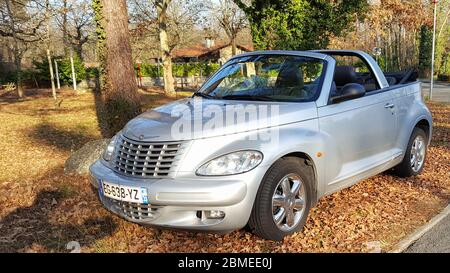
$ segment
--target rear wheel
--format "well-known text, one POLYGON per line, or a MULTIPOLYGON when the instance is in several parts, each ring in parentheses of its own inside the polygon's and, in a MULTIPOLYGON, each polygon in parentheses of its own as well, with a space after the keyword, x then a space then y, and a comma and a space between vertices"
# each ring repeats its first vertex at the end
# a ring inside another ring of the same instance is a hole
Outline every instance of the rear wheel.
POLYGON ((402 162, 394 168, 396 174, 402 177, 407 177, 415 175, 420 174, 423 170, 426 157, 427 145, 428 142, 426 134, 422 129, 415 127, 410 138, 406 152, 402 162))
POLYGON ((287 157, 279 160, 269 169, 262 181, 253 208, 248 225, 255 234, 266 239, 280 241, 286 236, 302 229, 306 221, 311 206, 313 173, 312 167, 306 165, 303 159, 292 157, 287 157))

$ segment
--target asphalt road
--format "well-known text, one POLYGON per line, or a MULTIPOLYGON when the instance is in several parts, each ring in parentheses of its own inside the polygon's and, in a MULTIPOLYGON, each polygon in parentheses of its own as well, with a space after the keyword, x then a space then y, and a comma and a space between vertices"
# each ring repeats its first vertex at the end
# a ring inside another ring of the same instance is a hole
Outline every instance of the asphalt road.
POLYGON ((418 240, 409 247, 405 252, 408 253, 450 253, 450 215, 448 215, 443 219, 435 226, 426 233, 418 240))
MULTIPOLYGON (((442 82, 436 82, 433 84, 433 88, 432 101, 450 103, 450 83, 442 82)), ((429 81, 422 81, 422 92, 423 96, 429 96, 430 85, 429 81)))

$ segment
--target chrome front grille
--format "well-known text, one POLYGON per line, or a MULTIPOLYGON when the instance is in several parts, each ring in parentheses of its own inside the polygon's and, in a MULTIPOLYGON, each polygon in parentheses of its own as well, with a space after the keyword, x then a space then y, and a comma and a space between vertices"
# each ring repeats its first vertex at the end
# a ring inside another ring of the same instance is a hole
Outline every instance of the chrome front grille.
POLYGON ((119 211, 122 215, 135 220, 140 220, 153 219, 158 216, 158 210, 164 206, 148 205, 129 202, 119 201, 114 199, 110 199, 115 209, 119 211))
POLYGON ((161 142, 157 143, 149 142, 140 142, 128 139, 124 137, 120 137, 116 150, 114 158, 114 168, 116 172, 131 176, 144 178, 159 177, 166 177, 170 175, 177 163, 182 150, 182 142, 161 142))

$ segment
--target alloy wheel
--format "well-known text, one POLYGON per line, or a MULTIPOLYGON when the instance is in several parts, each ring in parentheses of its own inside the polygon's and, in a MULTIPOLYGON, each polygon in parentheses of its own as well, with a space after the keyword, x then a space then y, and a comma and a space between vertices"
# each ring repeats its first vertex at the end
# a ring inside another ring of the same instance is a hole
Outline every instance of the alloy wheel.
POLYGON ((412 144, 410 155, 410 165, 412 169, 414 172, 418 172, 422 166, 424 162, 425 157, 425 153, 426 147, 425 140, 421 135, 417 135, 412 144))
POLYGON ((292 230, 297 226, 301 219, 305 210, 306 198, 306 193, 304 184, 299 175, 291 173, 287 175, 280 180, 276 188, 272 198, 272 207, 273 219, 278 228, 283 231, 288 232, 292 230))

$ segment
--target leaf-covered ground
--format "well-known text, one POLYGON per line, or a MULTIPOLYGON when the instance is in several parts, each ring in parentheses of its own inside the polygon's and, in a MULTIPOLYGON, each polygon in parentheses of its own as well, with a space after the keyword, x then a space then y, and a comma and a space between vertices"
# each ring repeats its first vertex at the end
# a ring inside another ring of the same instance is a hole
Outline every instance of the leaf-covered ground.
MULTIPOLYGON (((68 91, 61 95, 60 107, 56 105, 46 90, 37 90, 23 101, 6 94, 0 94, 0 221, 0 252, 67 252, 67 242, 79 241, 83 252, 326 252, 352 252, 369 251, 366 243, 377 242, 385 252, 407 234, 427 221, 449 203, 450 195, 450 105, 429 104, 435 122, 432 142, 423 174, 413 178, 403 179, 387 174, 382 174, 366 180, 354 186, 322 199, 312 211, 303 232, 287 237, 282 243, 263 240, 244 230, 236 231, 226 235, 159 230, 126 222, 103 209, 89 185, 87 177, 63 174, 63 164, 71 152, 90 140, 100 138, 96 116, 94 96, 90 93, 75 95, 68 91)), ((170 100, 159 95, 146 94, 146 106, 152 107, 170 100)))

